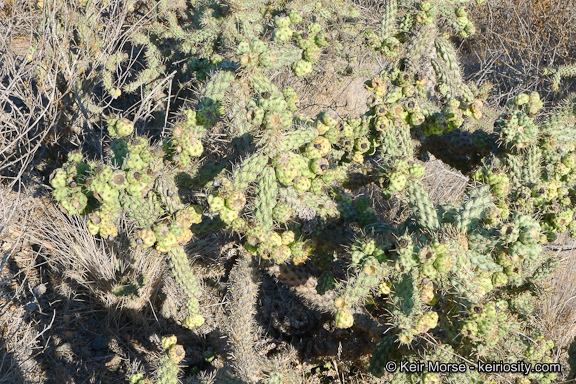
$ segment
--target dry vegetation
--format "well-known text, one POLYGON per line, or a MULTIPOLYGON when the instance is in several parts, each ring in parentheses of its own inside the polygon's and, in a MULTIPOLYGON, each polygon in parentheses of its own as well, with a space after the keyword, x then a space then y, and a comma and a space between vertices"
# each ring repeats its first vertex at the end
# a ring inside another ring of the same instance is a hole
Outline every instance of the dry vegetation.
MULTIPOLYGON (((576 9, 570 0, 492 0, 472 8, 471 17, 475 23, 478 33, 468 40, 462 42, 461 50, 469 62, 466 69, 470 79, 481 83, 488 80, 495 84, 495 89, 491 96, 494 103, 501 105, 512 98, 516 93, 537 90, 545 94, 550 98, 558 95, 551 95, 544 74, 546 68, 567 64, 573 64, 576 57, 576 9)), ((569 89, 564 88, 565 93, 573 89, 572 85, 569 89)))

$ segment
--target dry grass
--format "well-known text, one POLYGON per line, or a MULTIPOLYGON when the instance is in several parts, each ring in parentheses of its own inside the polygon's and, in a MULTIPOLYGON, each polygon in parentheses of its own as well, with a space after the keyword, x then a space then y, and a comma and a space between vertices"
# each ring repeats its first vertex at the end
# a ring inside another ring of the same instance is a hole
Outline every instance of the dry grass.
POLYGON ((477 32, 472 38, 462 43, 462 52, 466 54, 470 65, 467 72, 471 79, 480 83, 489 80, 496 84, 496 88, 492 95, 492 101, 501 105, 512 98, 519 92, 536 90, 545 93, 549 97, 556 97, 548 92, 546 82, 542 81, 544 68, 573 63, 576 52, 576 6, 572 0, 488 0, 482 4, 471 6, 470 18, 475 24, 477 32))
POLYGON ((0 360, 0 383, 21 383, 26 377, 32 382, 38 382, 43 375, 38 364, 34 359, 34 355, 42 351, 41 336, 48 328, 34 322, 31 317, 31 313, 38 310, 37 296, 41 295, 44 290, 38 282, 34 267, 36 256, 30 249, 30 244, 26 241, 25 234, 33 218, 34 200, 22 194, 11 191, 5 188, 0 188, 0 351, 5 351, 0 360))
MULTIPOLYGON (((2 8, 4 15, 0 16, 3 22, 0 27, 0 177, 9 178, 13 184, 22 178, 23 174, 29 170, 36 153, 42 149, 49 137, 51 130, 58 118, 58 106, 59 96, 56 91, 55 87, 50 91, 42 93, 36 91, 33 86, 38 64, 40 60, 40 52, 26 59, 33 28, 38 22, 38 14, 29 6, 21 6, 25 3, 12 2, 2 8)), ((48 76, 47 81, 55 81, 55 76, 48 76)))
POLYGON ((47 263, 52 267, 54 275, 66 282, 72 282, 83 288, 100 301, 106 308, 127 308, 136 312, 142 310, 149 302, 152 295, 157 289, 164 267, 163 259, 143 250, 129 248, 117 243, 112 243, 96 238, 89 233, 85 223, 85 219, 77 216, 67 216, 53 206, 47 205, 42 209, 41 214, 30 234, 33 240, 44 248, 50 255, 47 263), (119 287, 131 284, 137 286, 137 294, 119 295, 114 293, 119 287))
POLYGON ((565 251, 552 251, 554 256, 558 258, 560 262, 557 272, 547 279, 548 293, 543 300, 538 303, 538 309, 536 313, 537 318, 543 329, 547 337, 551 338, 555 343, 556 361, 562 361, 567 357, 566 348, 576 339, 576 278, 576 240, 569 238, 566 234, 554 243, 565 251))
POLYGON ((426 168, 426 172, 422 180, 426 183, 429 194, 432 201, 437 204, 456 203, 460 201, 467 185, 470 179, 457 170, 453 169, 438 159, 433 158, 429 162, 425 163, 426 168))

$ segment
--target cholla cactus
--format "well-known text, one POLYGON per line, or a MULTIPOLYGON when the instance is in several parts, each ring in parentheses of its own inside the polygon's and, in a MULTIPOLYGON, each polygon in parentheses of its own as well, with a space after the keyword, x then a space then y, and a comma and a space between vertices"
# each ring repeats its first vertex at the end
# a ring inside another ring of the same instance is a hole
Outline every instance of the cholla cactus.
POLYGON ((172 335, 172 336, 162 338, 162 345, 166 353, 159 362, 159 366, 157 372, 157 384, 175 384, 179 382, 178 378, 179 370, 178 364, 184 359, 185 355, 184 349, 182 345, 177 344, 176 336, 172 335))
MULTIPOLYGON (((538 93, 519 94, 496 121, 493 132, 467 131, 474 121, 484 118, 486 88, 464 82, 450 32, 467 38, 474 31, 461 2, 387 2, 379 30, 361 34, 372 49, 393 59, 386 70, 365 84, 373 94, 363 115, 339 117, 326 110, 311 118, 300 112, 298 91, 274 80, 272 69, 292 78, 309 76, 333 42, 332 30, 336 16, 359 16, 331 1, 307 2, 298 0, 288 4, 234 1, 217 3, 196 2, 189 13, 176 11, 185 6, 158 1, 150 34, 133 35, 134 42, 145 47, 146 68, 125 91, 152 87, 158 74, 181 59, 189 64, 178 75, 195 85, 197 103, 179 113, 161 147, 134 133, 134 124, 125 119, 109 118, 111 162, 83 161, 81 153, 73 153, 51 179, 55 197, 68 214, 86 215, 90 233, 104 237, 117 236, 123 217, 129 222, 132 247, 150 247, 166 256, 176 280, 186 295, 188 315, 183 324, 199 332, 206 319, 199 313, 199 278, 193 274, 184 246, 193 239, 192 224, 211 232, 224 227, 243 245, 229 277, 227 333, 235 375, 247 382, 283 380, 282 372, 256 353, 254 322, 258 268, 277 268, 280 282, 291 279, 306 303, 314 302, 318 311, 332 313, 335 328, 361 330, 363 310, 387 325, 370 360, 370 372, 393 382, 406 382, 413 379, 384 372, 387 359, 416 360, 415 345, 424 356, 455 361, 457 356, 490 359, 548 359, 551 345, 526 318, 531 313, 539 282, 552 272, 557 262, 543 252, 542 244, 565 230, 576 231, 573 200, 576 183, 575 108, 569 100, 542 120, 538 115, 543 103, 538 93), (471 178, 462 201, 451 205, 436 204, 426 188, 424 163, 416 158, 419 145, 434 151, 448 148, 452 153, 473 152, 462 164, 471 178), (404 215, 384 223, 357 186, 380 187, 383 196, 403 208, 404 215), (185 189, 180 181, 189 179, 185 189)), ((168 356, 162 360, 160 382, 176 382, 179 347, 166 340, 168 356)), ((548 383, 553 375, 531 375, 530 379, 548 383)), ((444 378, 426 373, 422 382, 439 382, 444 378)), ((465 378, 478 382, 487 378, 470 371, 465 378)))
POLYGON ((576 67, 572 65, 567 65, 556 68, 547 69, 544 74, 550 76, 551 80, 551 88, 558 92, 560 83, 562 79, 568 77, 572 77, 570 78, 576 77, 576 67))
POLYGON ((255 310, 255 303, 257 295, 257 284, 253 278, 253 271, 250 262, 250 255, 242 255, 239 259, 232 273, 231 290, 232 295, 231 300, 229 322, 227 326, 228 336, 230 338, 235 367, 241 378, 251 383, 256 382, 262 375, 262 370, 263 364, 261 357, 257 356, 254 347, 254 334, 256 330, 253 317, 255 310))

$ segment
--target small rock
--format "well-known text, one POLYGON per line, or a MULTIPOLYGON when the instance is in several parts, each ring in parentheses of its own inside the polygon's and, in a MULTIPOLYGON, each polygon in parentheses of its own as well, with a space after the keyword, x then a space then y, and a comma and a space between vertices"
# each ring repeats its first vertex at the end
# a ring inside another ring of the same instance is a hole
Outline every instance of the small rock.
POLYGON ((100 350, 108 348, 108 340, 104 338, 100 337, 96 337, 98 338, 94 339, 91 346, 93 349, 100 350))

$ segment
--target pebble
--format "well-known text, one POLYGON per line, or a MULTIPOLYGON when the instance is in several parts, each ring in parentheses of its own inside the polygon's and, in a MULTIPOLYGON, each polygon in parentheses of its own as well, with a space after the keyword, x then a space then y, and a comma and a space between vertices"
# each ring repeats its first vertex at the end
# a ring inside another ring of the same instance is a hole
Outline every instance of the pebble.
POLYGON ((93 340, 92 345, 91 345, 93 349, 100 350, 108 348, 108 340, 102 337, 98 337, 93 340))

